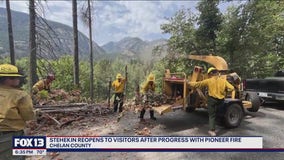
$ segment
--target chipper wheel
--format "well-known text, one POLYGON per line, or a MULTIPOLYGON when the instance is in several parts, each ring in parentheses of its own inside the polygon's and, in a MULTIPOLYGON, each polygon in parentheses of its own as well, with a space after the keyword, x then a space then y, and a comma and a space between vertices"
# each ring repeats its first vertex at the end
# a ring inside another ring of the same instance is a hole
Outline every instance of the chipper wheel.
POLYGON ((239 126, 243 118, 244 113, 241 106, 240 105, 236 103, 233 103, 229 105, 227 109, 225 114, 224 117, 225 126, 228 128, 234 128, 239 126))
POLYGON ((255 93, 248 93, 245 98, 245 100, 250 101, 252 103, 252 107, 247 109, 248 111, 253 112, 257 112, 259 109, 261 104, 259 96, 255 93))

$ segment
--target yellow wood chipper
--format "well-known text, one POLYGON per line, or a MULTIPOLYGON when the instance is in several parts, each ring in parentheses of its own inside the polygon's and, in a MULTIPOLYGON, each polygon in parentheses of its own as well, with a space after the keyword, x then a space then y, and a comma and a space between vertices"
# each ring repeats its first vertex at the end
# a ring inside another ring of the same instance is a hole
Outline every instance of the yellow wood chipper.
MULTIPOLYGON (((162 115, 168 112, 174 111, 178 109, 183 109, 184 111, 191 112, 198 108, 207 108, 207 88, 199 89, 194 89, 189 86, 187 82, 195 82, 203 80, 208 78, 207 74, 201 66, 195 66, 191 74, 187 75, 183 72, 176 73, 172 73, 167 69, 165 73, 163 78, 162 91, 166 98, 167 97, 169 103, 168 103, 152 108, 157 112, 162 115)), ((252 100, 242 100, 241 81, 240 77, 235 73, 229 73, 228 66, 226 62, 222 57, 209 55, 189 55, 188 59, 201 61, 208 63, 216 68, 220 73, 222 78, 226 78, 235 88, 235 90, 231 92, 228 92, 223 104, 220 105, 217 110, 217 117, 223 121, 226 127, 231 128, 239 126, 243 118, 245 113, 245 109, 255 112, 259 109, 260 103, 259 99, 255 96, 251 95, 252 100)))

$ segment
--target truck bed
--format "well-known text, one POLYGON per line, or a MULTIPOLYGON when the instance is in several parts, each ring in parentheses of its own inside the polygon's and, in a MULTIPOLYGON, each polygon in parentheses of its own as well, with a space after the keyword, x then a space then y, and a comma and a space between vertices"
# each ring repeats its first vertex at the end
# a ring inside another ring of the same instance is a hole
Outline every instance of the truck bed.
POLYGON ((268 77, 264 79, 247 79, 244 83, 244 91, 249 92, 256 92, 259 97, 265 100, 269 100, 284 101, 284 77, 268 77))

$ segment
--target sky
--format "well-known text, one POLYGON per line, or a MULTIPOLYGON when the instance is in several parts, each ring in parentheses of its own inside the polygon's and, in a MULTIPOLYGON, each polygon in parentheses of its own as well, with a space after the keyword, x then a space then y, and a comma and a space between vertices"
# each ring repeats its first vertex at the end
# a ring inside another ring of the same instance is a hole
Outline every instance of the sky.
MULTIPOLYGON (((92 25, 93 33, 93 40, 100 46, 112 41, 116 42, 126 37, 138 37, 145 41, 149 41, 164 38, 169 38, 169 34, 163 34, 160 25, 168 22, 166 18, 174 16, 177 11, 181 9, 186 9, 190 8, 191 12, 198 13, 195 7, 198 3, 198 0, 186 1, 172 1, 168 0, 160 1, 134 1, 136 0, 128 1, 115 1, 106 0, 102 1, 93 1, 94 7, 92 11, 94 18, 92 25)), ((47 19, 65 24, 72 27, 72 4, 71 0, 65 1, 49 0, 46 2, 41 2, 44 12, 42 12, 42 16, 47 19)), ((12 10, 28 13, 28 1, 10 0, 10 6, 12 10)), ((78 29, 88 37, 88 28, 84 25, 80 19, 79 20, 78 29)), ((221 12, 225 12, 226 7, 233 4, 222 2, 219 6, 221 12)), ((78 0, 78 15, 83 5, 86 5, 87 1, 82 0, 78 0)), ((6 5, 4 1, 0 1, 0 7, 5 8, 6 5)), ((235 1, 233 3, 241 3, 236 1, 235 1)))

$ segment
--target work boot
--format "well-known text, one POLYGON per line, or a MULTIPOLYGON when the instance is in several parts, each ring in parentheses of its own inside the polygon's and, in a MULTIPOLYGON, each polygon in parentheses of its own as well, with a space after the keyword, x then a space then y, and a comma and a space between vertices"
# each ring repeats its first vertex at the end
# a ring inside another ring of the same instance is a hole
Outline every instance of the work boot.
POLYGON ((146 109, 142 109, 140 112, 140 116, 137 118, 144 119, 144 115, 146 111, 144 110, 146 109))
POLYGON ((216 132, 213 130, 209 130, 208 133, 210 136, 216 136, 216 132))
POLYGON ((123 110, 123 103, 122 101, 119 105, 119 112, 120 114, 123 110))
POLYGON ((150 110, 150 119, 155 120, 156 120, 156 117, 154 117, 154 111, 152 110, 150 110))
POLYGON ((118 108, 118 103, 115 102, 113 108, 113 112, 116 113, 118 108))

